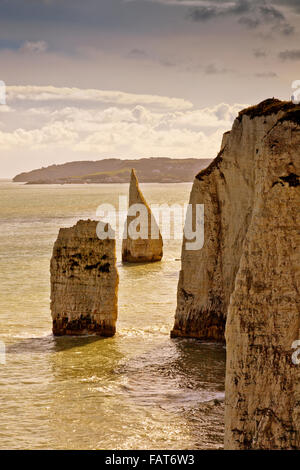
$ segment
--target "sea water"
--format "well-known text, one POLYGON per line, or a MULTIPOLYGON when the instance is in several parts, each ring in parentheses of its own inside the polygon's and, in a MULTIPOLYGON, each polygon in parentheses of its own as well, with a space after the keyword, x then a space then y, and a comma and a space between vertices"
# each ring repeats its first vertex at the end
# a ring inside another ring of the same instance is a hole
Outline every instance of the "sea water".
MULTIPOLYGON (((176 305, 176 293, 180 264, 181 240, 164 240, 164 260, 158 264, 122 265, 120 240, 117 245, 119 279, 119 313, 116 337, 105 339, 94 337, 52 337, 49 302, 50 288, 50 274, 49 267, 52 250, 59 228, 73 226, 79 219, 96 218, 96 211, 99 204, 108 203, 118 206, 118 196, 128 194, 128 184, 88 185, 25 185, 0 180, 0 343, 5 346, 5 361, 0 361, 0 449, 192 449, 221 448, 223 441, 223 413, 225 362, 225 351, 222 345, 205 343, 190 339, 171 339, 169 334, 172 327, 176 305)), ((141 188, 149 204, 188 204, 191 183, 178 184, 142 184, 141 188)))

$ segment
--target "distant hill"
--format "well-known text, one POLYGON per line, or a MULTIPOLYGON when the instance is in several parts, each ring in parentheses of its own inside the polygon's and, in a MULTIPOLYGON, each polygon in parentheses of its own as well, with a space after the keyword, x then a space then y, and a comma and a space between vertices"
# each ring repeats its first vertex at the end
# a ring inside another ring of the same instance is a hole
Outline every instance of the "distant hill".
POLYGON ((186 182, 191 182, 199 171, 207 167, 212 160, 210 159, 197 159, 193 158, 183 159, 159 158, 145 158, 137 160, 124 160, 112 158, 95 161, 85 161, 71 162, 59 165, 54 165, 19 174, 13 178, 13 182, 25 182, 29 184, 50 184, 93 183, 125 183, 129 182, 131 169, 135 168, 138 177, 140 182, 158 182, 163 183, 186 182))

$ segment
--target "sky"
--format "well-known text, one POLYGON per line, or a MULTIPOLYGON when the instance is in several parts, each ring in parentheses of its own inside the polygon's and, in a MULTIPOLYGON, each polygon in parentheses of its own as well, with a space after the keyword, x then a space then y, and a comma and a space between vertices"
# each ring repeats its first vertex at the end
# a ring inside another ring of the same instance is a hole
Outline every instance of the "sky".
MULTIPOLYGON (((0 178, 9 178, 20 172, 68 161, 108 158, 177 157, 214 158, 218 152, 223 133, 231 128, 233 120, 241 109, 271 97, 290 99, 292 82, 300 78, 300 0, 84 0, 0 0, 0 78, 5 84, 6 104, 0 104, 0 178)), ((4 90, 0 85, 0 100, 4 90)))

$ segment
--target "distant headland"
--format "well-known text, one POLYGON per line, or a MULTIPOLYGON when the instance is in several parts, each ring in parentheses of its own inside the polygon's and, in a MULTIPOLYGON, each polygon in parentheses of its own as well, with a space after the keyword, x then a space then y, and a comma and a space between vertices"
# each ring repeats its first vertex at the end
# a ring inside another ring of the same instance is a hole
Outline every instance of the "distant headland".
POLYGON ((189 158, 183 159, 161 158, 153 158, 131 159, 123 160, 115 158, 110 158, 97 161, 78 161, 45 167, 28 172, 20 173, 13 178, 13 182, 24 182, 28 184, 63 184, 96 183, 127 183, 130 178, 131 170, 134 166, 140 182, 174 183, 187 182, 193 182, 196 173, 205 168, 211 163, 212 159, 203 159, 189 158))

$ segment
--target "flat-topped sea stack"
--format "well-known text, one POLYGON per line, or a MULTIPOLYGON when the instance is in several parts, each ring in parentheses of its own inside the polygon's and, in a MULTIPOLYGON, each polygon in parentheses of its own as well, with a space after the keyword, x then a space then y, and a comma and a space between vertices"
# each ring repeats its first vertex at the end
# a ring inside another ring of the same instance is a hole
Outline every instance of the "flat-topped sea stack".
POLYGON ((152 262, 161 261, 163 254, 163 240, 157 223, 140 189, 135 171, 132 168, 129 192, 129 209, 123 237, 122 250, 122 261, 129 263, 152 262), (137 224, 136 236, 133 237, 130 228, 133 224, 137 224), (138 211, 138 206, 135 205, 141 205, 141 212, 138 211), (140 228, 140 235, 137 233, 140 228))
POLYGON ((51 310, 53 322, 53 334, 58 336, 65 335, 72 335, 95 334, 106 337, 115 335, 118 307, 118 275, 116 264, 115 239, 100 240, 97 236, 96 230, 99 222, 88 220, 80 220, 76 225, 70 228, 61 228, 54 246, 51 262, 51 310))

